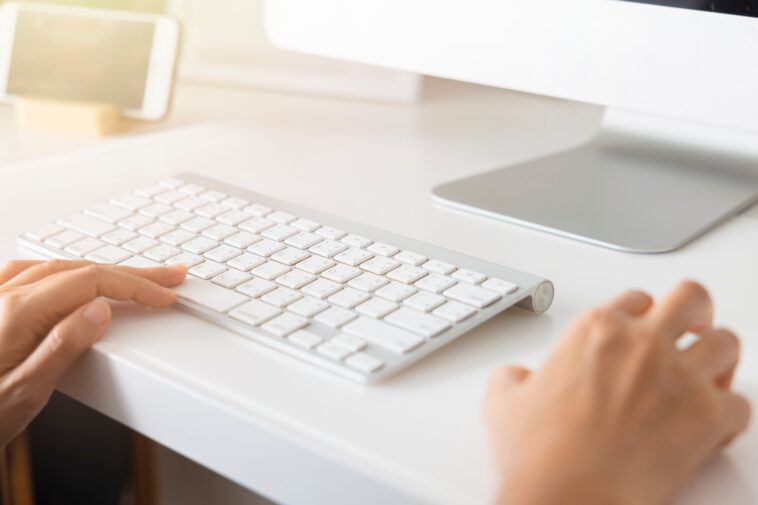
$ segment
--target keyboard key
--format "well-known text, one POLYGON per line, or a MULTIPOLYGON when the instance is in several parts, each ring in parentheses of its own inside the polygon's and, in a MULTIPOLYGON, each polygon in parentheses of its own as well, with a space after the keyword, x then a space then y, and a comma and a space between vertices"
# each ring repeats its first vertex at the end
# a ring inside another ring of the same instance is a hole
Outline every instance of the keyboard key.
POLYGON ((164 214, 160 216, 159 220, 170 225, 177 226, 195 217, 192 213, 187 211, 181 210, 174 210, 174 211, 164 214))
POLYGON ((493 291, 464 282, 462 282, 442 293, 449 298, 479 308, 484 308, 494 303, 500 299, 501 295, 493 291))
POLYGON ((198 195, 206 190, 203 186, 193 183, 189 183, 179 187, 178 189, 183 192, 194 196, 198 195))
POLYGON ((247 272, 265 263, 266 259, 250 253, 244 253, 227 262, 227 265, 238 270, 247 272))
POLYGON ((174 256, 170 258, 165 262, 167 266, 180 265, 185 265, 188 269, 193 267, 204 261, 204 260, 201 256, 186 252, 182 252, 178 255, 174 256))
POLYGON ((121 245, 126 242, 135 238, 139 236, 137 233, 128 230, 122 229, 118 229, 99 237, 105 242, 112 245, 121 245))
POLYGON ((219 243, 206 237, 201 236, 184 243, 181 246, 181 248, 189 252, 196 254, 203 254, 208 251, 214 248, 219 246, 219 243))
POLYGON ((301 291, 306 294, 321 299, 326 298, 336 293, 342 289, 341 285, 335 282, 325 279, 317 279, 317 280, 303 287, 301 291))
POLYGON ((225 313, 236 307, 240 306, 249 300, 247 297, 236 292, 213 284, 213 283, 192 277, 188 277, 181 285, 177 286, 174 290, 180 298, 184 299, 217 312, 225 313))
POLYGON ((131 257, 132 254, 116 246, 107 245, 86 255, 86 259, 100 263, 111 264, 117 264, 131 257))
POLYGON ((259 256, 264 257, 268 257, 286 248, 284 245, 278 242, 268 239, 263 239, 248 247, 248 251, 259 256))
POLYGON ((328 301, 334 304, 344 308, 350 309, 370 298, 367 293, 351 288, 346 288, 327 298, 328 301))
POLYGON ((330 304, 326 301, 311 297, 305 297, 288 306, 286 309, 301 316, 311 318, 317 314, 329 308, 330 304))
POLYGON ((453 301, 449 301, 435 310, 434 310, 433 315, 443 318, 454 323, 458 323, 466 319, 476 313, 476 309, 468 305, 453 301))
POLYGON ((450 277, 437 274, 430 274, 420 280, 413 285, 419 288, 434 293, 440 293, 458 283, 450 277))
POLYGON ((423 344, 424 340, 416 335, 381 321, 362 316, 357 319, 345 325, 342 330, 347 333, 359 337, 366 341, 384 348, 392 352, 399 354, 405 354, 423 344))
POLYGON ((387 277, 393 280, 407 284, 411 284, 416 281, 427 275, 428 272, 418 267, 406 264, 404 264, 391 271, 387 275, 387 277))
POLYGON ((253 326, 257 326, 274 317, 281 314, 281 310, 263 302, 256 300, 251 300, 251 301, 233 310, 229 314, 230 316, 253 326))
POLYGON ((290 224, 294 227, 300 230, 307 232, 312 232, 316 230, 322 226, 318 223, 311 220, 301 218, 294 221, 290 224))
POLYGON ((243 209, 246 213, 251 214, 257 216, 264 216, 272 212, 273 210, 266 206, 259 204, 251 204, 243 209))
POLYGON ((124 266, 136 268, 153 268, 162 267, 163 265, 152 260, 146 258, 142 256, 134 255, 118 264, 120 266, 124 266))
POLYGON ((456 266, 437 260, 430 260, 422 265, 421 267, 430 272, 435 273, 442 275, 448 275, 456 270, 456 266))
POLYGON ((307 259, 298 263, 296 268, 312 274, 319 274, 335 265, 335 262, 329 259, 316 256, 312 256, 307 259))
POLYGON ((294 235, 298 234, 297 228, 294 228, 285 224, 278 224, 268 229, 261 232, 261 237, 269 238, 278 242, 282 242, 287 239, 294 235))
POLYGON ((340 345, 331 342, 327 342, 318 346, 316 349, 317 352, 334 360, 339 361, 345 358, 351 354, 350 350, 340 345))
POLYGON ((155 247, 144 252, 144 256, 149 259, 162 263, 168 260, 168 259, 181 253, 181 250, 175 247, 164 244, 162 244, 155 247))
POLYGON ((291 270, 291 271, 278 277, 276 280, 277 283, 285 287, 292 289, 299 289, 309 283, 314 281, 316 278, 315 276, 299 270, 291 270))
POLYGON ((472 284, 478 284, 482 282, 487 279, 486 275, 482 274, 482 273, 467 269, 459 269, 451 275, 455 280, 458 280, 472 284))
POLYGON ((235 257, 239 256, 243 253, 240 249, 224 244, 210 250, 203 254, 207 258, 220 263, 225 263, 235 257))
POLYGON ((292 269, 280 263, 269 261, 255 268, 249 273, 267 280, 272 280, 290 271, 292 269))
POLYGON ((69 253, 79 257, 83 257, 87 254, 105 245, 105 243, 97 239, 89 237, 74 243, 65 248, 65 251, 69 253))
POLYGON ((150 218, 156 219, 162 215, 172 211, 173 207, 165 204, 159 203, 153 203, 153 204, 143 207, 138 211, 140 214, 150 218))
POLYGON ((380 360, 365 353, 358 352, 348 357, 344 362, 350 367, 365 373, 372 373, 380 369, 384 366, 384 363, 380 360))
POLYGON ((376 242, 371 245, 367 247, 367 251, 380 256, 386 257, 390 257, 395 255, 400 251, 397 247, 384 243, 380 242, 376 242))
POLYGON ((76 214, 60 220, 57 223, 67 228, 82 233, 93 238, 97 238, 116 229, 116 226, 82 214, 76 214))
POLYGON ((346 348, 352 352, 357 352, 363 350, 366 346, 366 342, 356 337, 344 334, 342 334, 335 337, 330 340, 331 343, 339 345, 346 348))
POLYGON ((166 234, 176 229, 172 226, 162 222, 155 222, 137 230, 140 234, 150 238, 155 239, 162 235, 166 234))
POLYGON ((419 266, 426 262, 427 258, 420 254, 409 251, 402 251, 395 255, 394 259, 408 265, 415 266, 419 266))
POLYGON ((361 274, 362 272, 359 268, 351 267, 344 265, 338 264, 333 267, 323 272, 322 276, 327 279, 334 281, 334 282, 345 283, 361 274))
POLYGON ((427 292, 421 291, 414 295, 407 298, 402 303, 407 306, 424 312, 428 312, 443 304, 447 300, 442 296, 427 292))
POLYGON ((377 297, 374 297, 369 300, 357 306, 355 310, 359 313, 363 315, 378 319, 383 317, 400 307, 397 304, 377 297))
POLYGON ((29 238, 36 241, 42 241, 54 235, 62 232, 65 230, 62 226, 55 224, 47 224, 25 234, 29 238))
POLYGON ((519 290, 519 286, 513 283, 497 278, 490 278, 482 283, 481 287, 500 293, 502 295, 506 295, 514 293, 519 290))
POLYGON ((133 212, 110 204, 100 204, 84 211, 85 214, 100 220, 103 221, 114 224, 121 220, 122 220, 133 215, 133 212))
POLYGON ((288 340, 292 341, 292 342, 301 347, 308 349, 312 349, 323 341, 321 337, 305 330, 298 330, 288 336, 288 340))
POLYGON ((193 211, 207 204, 206 200, 196 197, 192 196, 188 196, 179 201, 175 202, 174 206, 180 210, 189 211, 193 211))
POLYGON ((227 198, 227 194, 217 191, 212 190, 208 190, 203 192, 198 195, 199 197, 209 201, 215 202, 219 202, 227 198))
POLYGON ((136 231, 141 228, 153 222, 153 219, 146 216, 140 215, 135 215, 118 222, 118 226, 124 229, 131 231, 136 231))
POLYGON ((171 205, 179 200, 183 199, 187 195, 178 191, 170 190, 156 195, 153 198, 155 201, 169 205, 171 205))
POLYGON ((337 241, 347 234, 343 231, 336 228, 327 226, 324 226, 315 231, 315 233, 320 236, 333 241, 337 241))
POLYGON ((450 323, 443 319, 428 314, 404 307, 388 315, 384 320, 388 322, 428 338, 438 335, 450 327, 450 323))
POLYGON ((308 320, 299 316, 286 312, 270 320, 261 326, 262 329, 280 337, 285 337, 297 330, 304 328, 308 324, 308 320))
POLYGON ((231 236, 239 232, 239 230, 235 227, 224 224, 218 224, 206 229, 202 233, 202 235, 217 241, 222 241, 231 236))
POLYGON ((188 273, 205 280, 210 279, 226 271, 228 269, 225 265, 209 260, 207 260, 202 263, 195 266, 188 271, 188 273))
POLYGON ((256 298, 261 296, 276 289, 278 287, 272 282, 258 278, 254 278, 251 280, 244 283, 237 287, 238 291, 251 297, 256 298))
POLYGON ((258 234, 276 225, 274 222, 262 217, 256 217, 240 224, 239 228, 243 230, 251 233, 258 234))
POLYGON ((230 269, 213 278, 211 282, 226 288, 233 289, 253 278, 252 276, 244 272, 234 269, 230 269))
POLYGON ((262 296, 261 299, 265 302, 280 308, 282 308, 298 300, 304 296, 296 291, 284 287, 280 287, 262 296))
POLYGON ((350 266, 357 266, 366 261, 373 258, 373 254, 369 253, 362 249, 356 248, 351 248, 335 256, 334 255, 334 260, 350 266))
POLYGON ((349 248, 347 246, 339 242, 333 240, 327 239, 317 244, 309 249, 309 251, 322 257, 331 258, 340 253, 344 251, 349 248))
POLYGON ((220 215, 215 219, 218 221, 225 224, 235 226, 249 219, 249 214, 239 210, 232 210, 220 215))
POLYGON ((277 223, 283 224, 287 224, 292 222, 296 220, 296 217, 290 214, 284 212, 278 211, 274 211, 267 215, 266 218, 277 223))
POLYGON ((350 234, 341 239, 341 241, 351 247, 358 248, 362 249, 367 247, 372 244, 372 240, 365 237, 353 234, 350 234))
POLYGON ((45 244, 46 244, 58 249, 62 249, 67 246, 84 238, 83 234, 76 231, 70 230, 66 230, 51 237, 45 240, 45 244))
POLYGON ((147 250, 159 245, 159 241, 146 237, 138 237, 123 244, 122 247, 130 252, 140 254, 147 250))
POLYGON ((393 281, 389 284, 377 290, 375 294, 392 302, 399 302, 416 293, 416 289, 410 286, 393 281))
POLYGON ((323 240, 322 238, 312 233, 308 232, 300 232, 286 239, 285 242, 286 244, 301 249, 307 249, 317 244, 323 240))
POLYGON ((376 257, 361 264, 359 268, 378 275, 383 275, 398 267, 401 264, 393 259, 383 257, 376 257))
POLYGON ((136 194, 126 194, 110 200, 109 203, 128 210, 135 211, 152 203, 151 199, 135 195, 136 194))
POLYGON ((332 307, 318 314, 314 318, 314 320, 333 328, 338 328, 358 317, 356 313, 352 311, 338 307, 332 307))
POLYGON ((207 218, 200 217, 196 217, 192 219, 181 224, 181 228, 195 234, 200 233, 205 230, 215 225, 215 221, 207 218))
POLYGON ((195 238, 197 236, 189 231, 178 229, 173 231, 159 237, 159 240, 164 243, 173 246, 179 246, 195 238))
POLYGON ((348 286, 370 294, 390 282, 385 277, 369 273, 364 273, 348 282, 348 286))
POLYGON ((238 248, 245 249, 251 245, 261 240, 261 237, 251 233, 242 231, 228 237, 224 241, 228 244, 238 248))
POLYGON ((292 247, 288 247, 272 255, 271 259, 287 265, 291 266, 303 260, 308 258, 310 255, 302 250, 292 247))
POLYGON ((249 201, 241 198, 235 197, 229 197, 221 202, 225 206, 240 210, 249 205, 249 201))
POLYGON ((228 210, 228 208, 220 204, 215 203, 211 203, 198 208, 194 212, 199 216, 208 218, 213 219, 220 215, 228 210))

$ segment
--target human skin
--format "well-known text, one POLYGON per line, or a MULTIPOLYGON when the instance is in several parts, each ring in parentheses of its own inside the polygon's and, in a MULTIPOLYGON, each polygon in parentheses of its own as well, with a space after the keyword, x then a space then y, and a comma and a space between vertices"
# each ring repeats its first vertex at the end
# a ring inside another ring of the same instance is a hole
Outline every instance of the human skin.
POLYGON ((180 284, 186 276, 186 267, 139 269, 125 267, 98 265, 85 261, 32 261, 18 260, 0 267, 0 447, 6 444, 24 429, 46 404, 61 376, 82 354, 101 338, 111 321, 112 313, 109 305, 103 298, 134 302, 151 307, 165 307, 175 302, 177 296, 169 288, 180 284))
POLYGON ((730 331, 713 326, 713 306, 706 289, 693 282, 683 282, 657 305, 647 294, 636 291, 626 293, 605 306, 582 315, 571 324, 541 368, 534 372, 521 367, 503 367, 492 373, 484 404, 484 415, 502 485, 498 505, 659 505, 668 503, 705 462, 747 428, 750 416, 749 401, 731 390, 732 377, 739 358, 739 339, 730 331), (676 348, 678 339, 689 332, 699 337, 695 344, 683 350, 676 348))

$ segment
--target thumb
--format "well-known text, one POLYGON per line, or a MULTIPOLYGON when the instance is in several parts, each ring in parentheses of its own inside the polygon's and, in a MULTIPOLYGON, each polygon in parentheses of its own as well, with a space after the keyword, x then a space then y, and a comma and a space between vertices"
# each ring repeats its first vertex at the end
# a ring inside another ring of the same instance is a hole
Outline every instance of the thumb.
POLYGON ((19 375, 29 382, 30 389, 36 390, 41 387, 53 389, 60 378, 71 365, 101 337, 104 331, 110 323, 112 315, 110 305, 102 299, 97 299, 81 307, 62 320, 55 326, 32 353, 18 368, 19 375))

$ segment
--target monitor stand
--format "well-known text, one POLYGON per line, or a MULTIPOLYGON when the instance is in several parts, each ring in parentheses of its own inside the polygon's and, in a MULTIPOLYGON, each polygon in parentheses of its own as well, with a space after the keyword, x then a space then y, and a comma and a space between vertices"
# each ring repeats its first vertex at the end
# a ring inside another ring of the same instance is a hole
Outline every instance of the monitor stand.
POLYGON ((589 143, 565 152, 441 185, 433 189, 434 200, 444 205, 620 251, 642 253, 660 253, 676 250, 758 201, 758 154, 750 155, 748 146, 758 146, 758 137, 748 134, 662 120, 642 115, 607 111, 600 131, 589 143), (741 155, 731 146, 747 146, 741 155), (719 146, 722 150, 703 147, 709 145, 719 146))

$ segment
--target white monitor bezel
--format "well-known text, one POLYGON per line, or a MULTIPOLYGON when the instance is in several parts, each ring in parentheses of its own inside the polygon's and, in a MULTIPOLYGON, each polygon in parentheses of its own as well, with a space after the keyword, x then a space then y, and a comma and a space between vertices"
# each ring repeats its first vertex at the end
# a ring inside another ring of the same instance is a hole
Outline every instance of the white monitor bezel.
POLYGON ((588 103, 758 132, 758 65, 754 65, 758 36, 758 19, 748 17, 616 0, 543 0, 539 2, 512 0, 268 0, 266 4, 266 29, 274 45, 293 50, 588 103))

